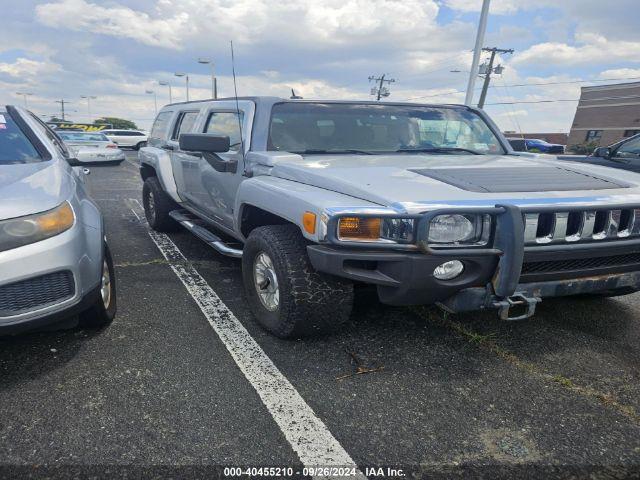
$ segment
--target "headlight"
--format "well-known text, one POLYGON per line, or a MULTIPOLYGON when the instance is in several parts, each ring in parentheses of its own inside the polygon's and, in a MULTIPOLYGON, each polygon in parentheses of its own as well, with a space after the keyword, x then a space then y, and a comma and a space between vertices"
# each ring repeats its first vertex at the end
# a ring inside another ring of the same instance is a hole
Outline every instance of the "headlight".
POLYGON ((352 241, 409 243, 413 242, 414 236, 414 221, 411 219, 375 217, 341 217, 338 223, 338 236, 339 240, 352 241))
POLYGON ((73 210, 68 202, 65 202, 59 206, 46 212, 8 220, 0 221, 0 251, 3 251, 34 243, 59 234, 67 230, 73 226, 75 219, 73 210))
POLYGON ((451 214, 444 214, 436 217, 431 220, 429 227, 428 241, 431 243, 446 244, 471 244, 482 245, 487 244, 490 236, 491 218, 489 215, 473 215, 451 214))

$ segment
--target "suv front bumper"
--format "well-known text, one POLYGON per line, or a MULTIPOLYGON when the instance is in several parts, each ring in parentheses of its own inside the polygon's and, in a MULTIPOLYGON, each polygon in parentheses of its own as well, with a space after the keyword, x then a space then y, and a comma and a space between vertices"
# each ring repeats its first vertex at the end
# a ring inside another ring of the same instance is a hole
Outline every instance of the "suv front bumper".
POLYGON ((640 288, 640 238, 629 238, 599 243, 573 243, 525 246, 523 212, 515 205, 498 205, 485 211, 492 214, 495 222, 492 247, 475 248, 433 248, 423 240, 428 237, 428 226, 431 219, 452 210, 439 210, 416 216, 423 228, 417 236, 419 249, 398 251, 389 246, 385 248, 362 245, 343 245, 330 235, 328 244, 307 246, 311 263, 317 270, 357 281, 376 285, 381 302, 396 305, 425 304, 437 303, 452 312, 492 308, 499 308, 501 318, 518 319, 532 315, 538 302, 545 297, 616 291, 632 291, 640 288), (436 267, 449 260, 460 260, 465 268, 461 275, 451 280, 438 280, 433 274, 436 267), (509 308, 516 305, 527 306, 525 314, 514 318, 509 315, 509 308))

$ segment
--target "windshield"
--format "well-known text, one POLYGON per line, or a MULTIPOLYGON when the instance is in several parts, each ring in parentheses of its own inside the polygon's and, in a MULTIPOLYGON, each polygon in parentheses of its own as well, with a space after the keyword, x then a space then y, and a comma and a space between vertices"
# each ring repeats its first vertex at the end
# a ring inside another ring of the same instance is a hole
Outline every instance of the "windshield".
POLYGON ((269 138, 269 150, 284 151, 295 153, 356 153, 423 152, 465 154, 505 153, 499 141, 482 118, 473 112, 461 107, 435 107, 361 104, 295 103, 290 102, 273 105, 269 138))
POLYGON ((71 141, 92 142, 101 141, 108 142, 109 140, 104 134, 100 133, 73 132, 65 132, 57 131, 58 136, 65 141, 71 141))
POLYGON ((23 132, 6 112, 0 112, 0 165, 32 163, 42 161, 42 157, 31 142, 23 132))

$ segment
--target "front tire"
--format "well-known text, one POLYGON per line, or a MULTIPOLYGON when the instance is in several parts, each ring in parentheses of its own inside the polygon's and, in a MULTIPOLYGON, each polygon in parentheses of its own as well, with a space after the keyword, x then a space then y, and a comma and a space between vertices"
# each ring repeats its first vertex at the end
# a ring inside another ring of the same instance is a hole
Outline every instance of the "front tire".
POLYGON ((104 327, 110 324, 115 317, 117 308, 115 271, 111 254, 108 245, 104 241, 103 250, 103 266, 101 275, 100 296, 92 306, 79 315, 79 323, 81 327, 97 328, 104 327))
POLYGON ((139 150, 144 147, 146 147, 147 143, 148 142, 139 142, 134 146, 134 150, 139 150))
POLYGON ((144 181, 142 194, 145 216, 152 229, 161 232, 168 232, 175 231, 178 226, 177 222, 170 217, 169 213, 179 207, 176 204, 166 193, 162 188, 157 177, 149 177, 144 181))
POLYGON ((257 228, 251 232, 243 249, 242 264, 243 280, 250 307, 261 326, 280 338, 295 338, 327 333, 339 327, 346 322, 351 312, 353 303, 353 284, 346 280, 321 273, 314 270, 307 256, 306 243, 298 227, 294 225, 271 225, 257 228))

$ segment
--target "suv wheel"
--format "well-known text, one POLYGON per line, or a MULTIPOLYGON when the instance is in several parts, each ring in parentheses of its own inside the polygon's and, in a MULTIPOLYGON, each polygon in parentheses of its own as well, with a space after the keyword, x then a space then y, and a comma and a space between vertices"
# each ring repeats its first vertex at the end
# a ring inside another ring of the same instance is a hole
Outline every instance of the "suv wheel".
POLYGON ((143 205, 147 221, 152 228, 157 231, 164 232, 173 231, 177 229, 177 223, 169 216, 169 212, 178 208, 174 201, 170 198, 162 188, 157 177, 149 177, 144 181, 142 194, 143 198, 143 205))
POLYGON ((351 282, 315 271, 309 261, 306 250, 306 242, 296 225, 274 225, 257 228, 251 232, 243 249, 242 264, 243 281, 250 306, 259 323, 267 330, 280 338, 294 338, 330 332, 343 324, 349 317, 353 303, 353 286, 351 282))
POLYGON ((96 302, 89 308, 79 315, 80 325, 83 327, 102 327, 110 324, 113 320, 115 316, 117 307, 116 300, 116 284, 115 275, 112 257, 108 246, 105 241, 103 248, 103 262, 100 287, 100 295, 96 302))
POLYGON ((148 142, 144 141, 136 144, 134 148, 136 150, 138 150, 142 148, 147 146, 147 143, 148 142))

